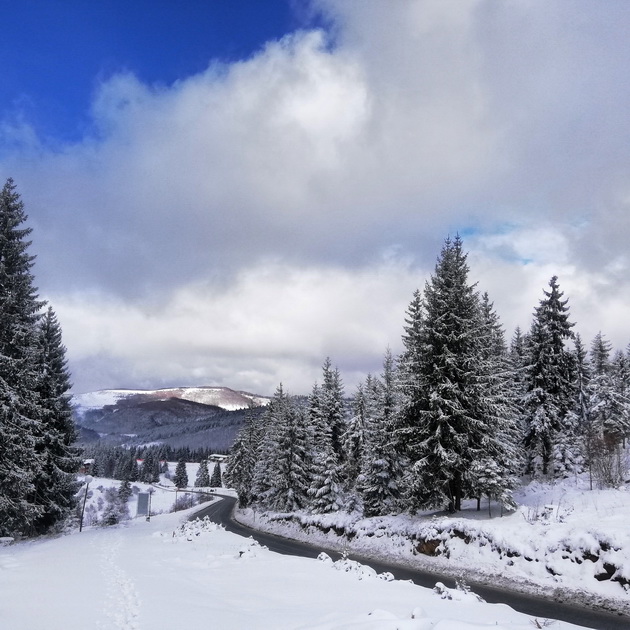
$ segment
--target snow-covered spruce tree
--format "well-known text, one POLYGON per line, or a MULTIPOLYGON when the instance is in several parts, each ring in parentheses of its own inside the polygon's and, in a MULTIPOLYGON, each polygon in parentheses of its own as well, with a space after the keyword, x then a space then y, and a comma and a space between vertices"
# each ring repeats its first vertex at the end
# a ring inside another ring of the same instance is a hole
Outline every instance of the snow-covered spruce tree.
POLYGON ((359 383, 351 406, 351 414, 347 424, 345 433, 343 437, 343 445, 345 456, 343 467, 343 477, 348 480, 348 489, 354 490, 360 475, 364 452, 365 430, 369 412, 368 390, 371 385, 372 378, 369 374, 365 383, 359 383))
POLYGON ((588 358, 588 354, 580 336, 577 332, 574 339, 574 399, 573 406, 570 412, 571 422, 575 429, 583 466, 588 467, 591 489, 593 489, 593 462, 597 447, 597 432, 590 413, 590 400, 589 385, 591 377, 591 370, 588 358))
POLYGON ((576 333, 574 340, 575 373, 574 384, 574 398, 573 413, 575 414, 578 433, 581 437, 590 434, 590 419, 589 410, 590 406, 589 385, 591 377, 591 369, 586 348, 583 343, 580 334, 576 333))
POLYGON ((626 365, 622 354, 614 366, 610 359, 610 355, 612 351, 611 344, 604 338, 602 334, 598 332, 591 347, 591 367, 593 373, 589 384, 590 404, 590 413, 593 420, 600 430, 604 439, 611 443, 621 444, 630 431, 630 401, 626 395, 625 376, 626 365))
POLYGON ((329 447, 318 450, 315 460, 311 469, 312 473, 312 479, 309 487, 307 491, 309 498, 309 507, 315 513, 328 513, 337 511, 343 506, 340 468, 336 456, 329 447))
POLYGON ((305 411, 296 403, 295 399, 285 393, 280 386, 268 407, 268 415, 257 468, 264 476, 260 478, 267 487, 264 491, 262 483, 256 490, 257 497, 261 504, 270 509, 277 511, 293 511, 304 507, 307 502, 307 491, 309 480, 309 459, 310 443, 305 411))
POLYGON ((308 507, 316 513, 325 513, 339 510, 343 503, 341 482, 342 472, 338 457, 333 446, 332 427, 324 411, 323 402, 323 388, 315 384, 308 401, 308 419, 310 444, 309 457, 310 464, 308 477, 311 484, 307 490, 308 500, 308 507))
POLYGON ((420 290, 415 290, 405 315, 405 322, 402 340, 405 349, 398 359, 398 387, 400 394, 400 407, 392 434, 394 450, 405 464, 405 487, 411 487, 411 450, 409 446, 409 437, 415 432, 416 416, 412 407, 422 396, 421 363, 421 340, 423 321, 423 298, 420 290))
MULTIPOLYGON (((145 483, 157 483, 160 479, 160 460, 157 452, 154 448, 150 448, 145 451, 144 460, 141 473, 142 479, 145 483)), ((131 468, 133 472, 135 457, 131 460, 131 468)))
POLYGON ((132 493, 131 484, 129 480, 122 480, 119 486, 118 491, 118 496, 121 502, 126 505, 132 493))
POLYGON ((527 463, 526 472, 535 475, 551 476, 562 475, 573 469, 576 455, 573 451, 576 443, 575 430, 570 413, 573 406, 575 366, 574 356, 565 346, 566 342, 574 336, 571 330, 574 324, 569 321, 569 309, 557 282, 557 277, 553 276, 549 282, 550 290, 544 292, 545 297, 535 309, 528 345, 527 392, 524 401, 524 417, 526 425, 525 444, 527 463))
POLYGON ((514 372, 514 365, 509 355, 505 341, 503 328, 486 292, 481 297, 480 309, 481 321, 481 352, 479 366, 479 379, 483 393, 481 404, 485 412, 486 432, 482 436, 480 456, 466 475, 469 495, 494 499, 508 508, 514 508, 515 504, 512 498, 512 490, 516 484, 523 460, 521 447, 522 435, 518 421, 517 404, 519 400, 519 391, 514 372))
POLYGON ((426 284, 422 300, 416 292, 407 313, 404 341, 405 350, 401 358, 401 408, 396 443, 404 445, 410 466, 404 482, 410 509, 448 506, 450 511, 461 510, 461 501, 470 485, 468 474, 474 463, 489 458, 497 459, 504 448, 496 431, 501 421, 496 415, 501 406, 492 399, 495 388, 483 350, 487 341, 478 296, 473 285, 468 284, 468 267, 460 238, 445 241, 433 275, 426 284))
POLYGON ((260 445, 261 433, 255 420, 251 406, 246 414, 244 427, 239 433, 232 447, 226 466, 224 481, 227 486, 236 490, 239 502, 239 506, 243 508, 248 507, 252 500, 252 489, 256 462, 260 445))
POLYGON ((27 217, 13 181, 9 178, 0 193, 0 535, 13 535, 29 531, 44 513, 44 509, 38 499, 34 482, 36 473, 43 464, 41 452, 38 448, 43 432, 37 390, 42 382, 38 357, 39 347, 38 325, 40 318, 38 312, 43 305, 38 299, 32 272, 34 257, 28 254, 30 228, 21 227, 27 217))
POLYGON ((222 477, 220 465, 219 463, 215 463, 209 486, 217 488, 222 488, 222 477))
POLYGON ((311 450, 310 433, 307 425, 308 417, 305 409, 296 403, 294 399, 289 398, 287 409, 287 416, 279 436, 280 456, 275 466, 279 491, 276 495, 275 502, 276 509, 291 511, 304 508, 308 503, 308 490, 311 477, 311 450))
POLYGON ((281 382, 265 410, 262 417, 259 442, 252 480, 252 501, 261 506, 268 507, 273 501, 272 497, 275 491, 274 473, 272 466, 278 451, 278 419, 282 417, 287 397, 281 382))
POLYGON ((495 498, 504 505, 513 505, 513 500, 509 491, 506 497, 505 469, 492 459, 487 459, 475 463, 473 466, 473 472, 475 479, 476 488, 480 496, 485 496, 488 500, 488 515, 492 517, 491 504, 491 499, 495 498))
POLYGON ((132 466, 130 453, 123 449, 116 452, 116 461, 112 477, 119 480, 129 479, 131 474, 132 466))
POLYGON ((511 388, 514 394, 517 408, 517 416, 516 418, 521 444, 526 432, 526 422, 522 409, 527 391, 527 371, 528 361, 527 352, 528 336, 524 334, 518 325, 510 342, 509 353, 509 358, 511 366, 512 379, 511 388))
POLYGON ((359 488, 363 503, 364 516, 375 516, 395 512, 399 495, 399 480, 401 476, 400 459, 394 448, 392 437, 398 406, 395 363, 389 348, 385 356, 381 378, 366 381, 366 415, 364 445, 359 488))
POLYGON ((188 485, 188 477, 186 469, 186 464, 184 459, 180 458, 177 463, 173 480, 174 485, 178 488, 186 488, 188 485))
POLYGON ((197 487, 208 487, 211 485, 207 459, 206 461, 204 458, 200 463, 196 476, 194 485, 197 487))
POLYGON ((621 351, 616 351, 611 362, 611 374, 614 388, 617 394, 624 403, 626 419, 626 426, 622 438, 622 443, 625 448, 626 439, 629 435, 628 421, 630 418, 630 359, 621 351))
POLYGON ((343 385, 338 368, 333 368, 329 357, 327 357, 322 369, 323 375, 323 379, 320 391, 320 411, 323 421, 329 425, 330 429, 330 435, 333 451, 338 460, 342 462, 345 456, 343 448, 343 436, 345 432, 346 414, 345 410, 343 385))
POLYGON ((132 449, 132 453, 130 455, 129 481, 132 482, 139 481, 141 474, 140 468, 138 464, 138 460, 134 449, 132 449))
MULTIPOLYGON (((156 463, 154 453, 151 449, 147 449, 144 454, 142 465, 140 472, 140 480, 146 483, 152 483, 154 480, 154 472, 156 463)), ((137 460, 135 454, 132 459, 136 461, 136 467, 137 465, 137 460)), ((130 472, 133 468, 133 461, 131 461, 130 472)))
POLYGON ((39 376, 36 391, 39 397, 40 419, 40 430, 36 439, 36 450, 40 464, 34 479, 36 501, 42 508, 42 512, 31 528, 32 533, 42 533, 71 514, 75 505, 75 495, 78 489, 76 475, 81 463, 78 449, 72 445, 76 440, 76 430, 73 419, 69 391, 71 386, 59 322, 50 306, 41 320, 39 327, 39 376))
POLYGON ((593 464, 595 476, 602 485, 611 486, 618 484, 623 478, 623 468, 621 448, 623 440, 630 430, 630 402, 614 378, 613 367, 610 360, 611 344, 599 332, 591 345, 591 363, 592 375, 588 385, 589 405, 588 415, 592 424, 594 439, 591 445, 593 449, 593 464))

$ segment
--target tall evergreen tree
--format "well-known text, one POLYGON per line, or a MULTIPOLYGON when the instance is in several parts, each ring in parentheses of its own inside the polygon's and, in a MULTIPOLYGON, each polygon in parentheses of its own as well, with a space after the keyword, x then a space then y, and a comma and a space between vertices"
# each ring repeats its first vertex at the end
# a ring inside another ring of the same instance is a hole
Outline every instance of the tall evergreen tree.
POLYGON ((481 344, 477 372, 477 376, 482 394, 479 403, 480 415, 484 418, 486 426, 485 431, 481 436, 480 449, 477 458, 466 476, 470 493, 479 497, 483 495, 493 498, 506 507, 516 507, 511 495, 523 462, 520 444, 522 437, 518 421, 517 405, 520 397, 520 392, 514 372, 514 362, 508 353, 502 325, 486 292, 481 296, 480 311, 481 323, 479 340, 481 344))
POLYGON ((116 462, 114 467, 113 478, 121 480, 129 479, 131 475, 132 465, 131 459, 129 453, 124 449, 120 449, 116 454, 116 462))
MULTIPOLYGON (((333 422, 329 412, 331 408, 330 401, 332 397, 326 393, 326 387, 315 384, 309 399, 308 410, 308 419, 310 427, 310 441, 311 445, 309 461, 309 473, 310 485, 307 491, 309 506, 314 512, 321 513, 336 511, 342 506, 342 469, 337 452, 334 446, 333 433, 334 417, 340 417, 333 413, 333 422)), ((324 371, 330 370, 330 363, 328 358, 324 367, 324 371)), ((334 405, 333 409, 341 407, 334 405)))
POLYGON ((579 435, 586 436, 590 431, 590 424, 589 409, 590 405, 589 396, 589 385, 591 377, 591 369, 586 349, 582 341, 581 337, 579 333, 575 335, 574 346, 575 368, 575 380, 574 391, 575 399, 573 410, 576 417, 576 421, 579 435))
POLYGON ((222 477, 220 465, 217 461, 214 466, 213 471, 209 485, 216 488, 221 488, 223 484, 222 483, 222 477))
POLYGON ((557 277, 553 276, 549 282, 550 289, 535 309, 528 346, 527 393, 525 399, 525 412, 526 428, 525 443, 528 459, 528 472, 546 476, 566 472, 573 455, 570 451, 575 440, 575 427, 571 425, 570 412, 573 406, 575 365, 573 355, 565 346, 566 342, 573 337, 572 328, 574 324, 569 321, 569 309, 557 282, 557 277))
POLYGON ((186 464, 184 459, 180 458, 177 463, 173 480, 174 485, 178 488, 186 488, 188 485, 188 477, 186 469, 186 464))
POLYGON ((256 463, 260 446, 261 433, 255 421, 251 406, 246 416, 244 426, 236 438, 226 465, 224 481, 228 486, 236 490, 239 502, 239 506, 245 508, 251 503, 253 496, 252 488, 256 463))
POLYGON ((580 335, 576 333, 574 341, 574 367, 575 371, 574 382, 574 402, 573 407, 569 415, 573 417, 571 424, 575 426, 576 438, 578 442, 578 448, 582 461, 582 465, 588 468, 591 486, 592 490, 593 470, 593 463, 597 448, 597 435, 590 411, 590 388, 591 370, 588 358, 588 354, 580 335))
POLYGON ((401 358, 403 378, 402 387, 403 395, 401 407, 402 422, 398 428, 398 442, 406 443, 411 466, 406 482, 411 509, 448 505, 450 510, 459 510, 466 487, 466 475, 475 461, 490 453, 489 444, 497 445, 488 432, 484 396, 487 392, 487 375, 480 371, 482 329, 479 302, 474 286, 468 283, 468 267, 460 238, 445 241, 433 275, 426 285, 421 303, 416 294, 409 308, 404 338, 405 351, 401 358))
POLYGON ((375 516, 390 513, 396 510, 399 493, 399 480, 401 476, 400 459, 392 437, 398 406, 394 359, 389 348, 385 356, 381 379, 366 383, 367 412, 361 477, 359 487, 363 501, 363 508, 365 516, 375 516))
POLYGON ((13 181, 9 178, 0 193, 0 535, 9 535, 29 531, 40 518, 44 518, 46 499, 39 500, 35 483, 36 473, 44 464, 40 446, 43 433, 37 390, 41 383, 38 355, 39 349, 38 326, 40 318, 38 312, 43 304, 38 299, 32 272, 35 257, 28 254, 30 228, 21 227, 27 217, 13 181))
POLYGON ((136 452, 135 449, 131 449, 130 458, 129 476, 128 479, 131 483, 139 480, 141 475, 136 452))
MULTIPOLYGON (((144 454, 142 465, 140 472, 140 477, 141 481, 148 483, 152 483, 154 474, 155 462, 154 452, 148 448, 144 454)), ((133 460, 130 465, 130 469, 133 469, 134 460, 136 463, 137 468, 137 460, 134 453, 133 460)))
POLYGON ((622 422, 622 440, 625 446, 625 439, 629 436, 630 426, 630 359, 621 350, 614 353, 611 363, 611 375, 613 382, 613 386, 617 395, 623 402, 623 408, 622 415, 624 416, 622 422))
POLYGON ((344 392, 343 385, 338 368, 333 368, 329 357, 327 357, 323 366, 323 379, 320 392, 320 408, 323 421, 329 425, 332 448, 335 455, 340 462, 345 458, 343 447, 343 436, 345 432, 345 415, 344 392))
POLYGON ((208 487, 211 485, 207 459, 206 461, 204 458, 200 463, 196 476, 195 483, 195 487, 208 487))
POLYGON ((128 501, 133 492, 132 491, 131 485, 129 480, 122 480, 120 485, 118 489, 118 496, 122 504, 127 504, 128 501))
POLYGON ((38 533, 43 532, 70 514, 75 504, 75 495, 78 489, 76 475, 81 463, 78 449, 72 445, 76 440, 76 430, 72 414, 69 391, 71 387, 60 326, 53 310, 49 307, 42 319, 39 328, 39 377, 36 392, 39 396, 40 418, 40 431, 36 440, 36 449, 41 463, 34 480, 36 500, 44 510, 33 525, 33 530, 38 533))
POLYGON ((364 452, 366 427, 369 412, 368 405, 368 393, 365 391, 370 388, 372 381, 371 375, 368 375, 365 385, 359 382, 351 407, 352 412, 346 428, 346 431, 343 437, 343 444, 345 455, 345 460, 343 466, 343 475, 348 481, 348 487, 353 488, 360 475, 364 452))
POLYGON ((317 451, 316 458, 311 469, 312 475, 310 486, 307 491, 309 497, 309 505, 313 512, 318 513, 329 513, 338 511, 343 506, 340 468, 336 457, 330 448, 317 451))
MULTIPOLYGON (((151 448, 146 451, 144 461, 142 467, 142 478, 145 483, 155 483, 160 481, 160 464, 157 451, 153 448, 151 448)), ((134 466, 134 462, 132 459, 132 471, 134 466)))
POLYGON ((263 415, 259 444, 252 482, 252 500, 267 506, 273 503, 273 497, 276 491, 276 484, 273 466, 278 453, 279 445, 279 426, 284 416, 287 398, 281 382, 275 392, 263 415))
POLYGON ((306 412, 289 396, 280 387, 268 407, 268 416, 257 469, 261 474, 256 493, 262 504, 271 509, 279 511, 292 511, 305 506, 309 477, 309 439, 306 421, 306 412))
POLYGON ((610 358, 612 348, 610 342, 604 338, 600 331, 594 339, 591 348, 591 360, 592 376, 588 386, 590 402, 589 414, 597 430, 610 448, 620 444, 630 431, 630 402, 625 394, 623 380, 624 361, 618 362, 618 371, 615 375, 610 358))

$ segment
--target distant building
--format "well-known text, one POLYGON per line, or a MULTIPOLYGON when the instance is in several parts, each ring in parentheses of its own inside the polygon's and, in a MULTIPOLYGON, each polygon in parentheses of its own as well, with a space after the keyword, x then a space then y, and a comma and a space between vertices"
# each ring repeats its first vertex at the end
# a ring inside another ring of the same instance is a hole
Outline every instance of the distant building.
POLYGON ((95 460, 92 458, 87 458, 89 459, 84 459, 82 465, 79 470, 79 473, 84 474, 91 474, 92 472, 95 460))

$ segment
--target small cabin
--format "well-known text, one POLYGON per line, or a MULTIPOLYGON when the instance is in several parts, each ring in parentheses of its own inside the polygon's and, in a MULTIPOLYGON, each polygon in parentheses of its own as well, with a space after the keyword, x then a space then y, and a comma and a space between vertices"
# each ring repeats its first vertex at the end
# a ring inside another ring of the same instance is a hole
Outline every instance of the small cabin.
POLYGON ((93 458, 87 458, 89 459, 84 459, 80 468, 79 471, 80 474, 91 474, 94 466, 95 459, 93 458))

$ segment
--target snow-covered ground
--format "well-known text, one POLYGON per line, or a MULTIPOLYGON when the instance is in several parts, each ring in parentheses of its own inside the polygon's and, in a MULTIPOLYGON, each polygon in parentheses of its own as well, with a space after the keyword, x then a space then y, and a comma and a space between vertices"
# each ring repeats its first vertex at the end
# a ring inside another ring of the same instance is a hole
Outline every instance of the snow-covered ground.
MULTIPOLYGON (((479 602, 473 595, 458 591, 437 593, 408 583, 380 579, 370 570, 347 561, 314 560, 278 555, 208 522, 182 523, 193 510, 155 516, 148 523, 143 517, 112 528, 88 527, 65 536, 19 543, 0 549, 0 627, 7 630, 31 630, 41 627, 51 630, 115 629, 120 630, 177 630, 187 628, 220 628, 224 630, 264 630, 299 629, 444 630, 494 628, 531 630, 537 626, 532 619, 507 607, 479 602)), ((565 630, 578 627, 559 622, 552 624, 555 630, 565 630)))
POLYGON ((590 491, 586 476, 549 484, 531 483, 515 493, 519 508, 515 513, 501 515, 498 506, 492 506, 493 516, 489 517, 487 504, 477 513, 476 502, 467 502, 464 510, 454 518, 441 514, 425 514, 423 518, 403 516, 364 519, 360 515, 262 514, 248 510, 238 511, 237 518, 242 522, 270 532, 341 550, 350 550, 363 556, 396 561, 408 565, 481 582, 507 584, 527 592, 548 594, 555 592, 563 598, 630 615, 630 492, 626 488, 590 491))
MULTIPOLYGON (((502 605, 482 603, 471 593, 444 589, 439 592, 376 575, 371 569, 346 560, 333 563, 325 554, 318 560, 281 556, 207 522, 187 525, 186 518, 199 507, 169 514, 176 495, 166 479, 154 492, 152 502, 152 519, 136 518, 111 528, 86 524, 83 531, 0 547, 0 629, 5 630, 32 630, 43 625, 48 630, 143 630, 173 630, 208 627, 224 630, 306 629, 329 630, 468 630, 485 628, 526 629, 545 627, 562 630, 578 627, 566 623, 535 620, 502 605)), ((423 521, 406 517, 383 519, 354 519, 346 516, 320 517, 312 521, 355 530, 352 544, 364 553, 384 554, 442 568, 482 571, 531 584, 538 583, 546 590, 564 585, 589 591, 621 603, 629 597, 622 584, 584 578, 594 572, 597 543, 602 564, 611 552, 625 574, 628 564, 627 525, 630 521, 630 493, 618 490, 589 492, 578 479, 551 486, 530 486, 518 497, 523 506, 515 515, 490 518, 471 509, 456 519, 433 518, 423 521), (422 527, 428 527, 444 553, 437 557, 414 554, 408 535, 422 527), (560 548, 567 542, 594 555, 580 564, 561 559, 560 548), (468 536, 468 542, 457 535, 439 537, 451 527, 468 536), (547 571, 548 564, 560 572, 555 576, 547 571), (609 544, 608 551, 602 553, 601 542, 609 544), (504 553, 495 551, 500 541, 504 553), (395 535, 385 534, 386 525, 395 535)), ((324 534, 311 524, 307 532, 294 521, 287 527, 296 536, 345 549, 349 544, 334 533, 324 534)), ((92 514, 101 514, 106 490, 121 483, 97 477, 90 486, 92 514)), ((128 505, 132 518, 136 513, 137 491, 147 491, 148 485, 135 482, 136 490, 128 505)), ((258 513, 255 522, 277 530, 281 524, 258 513)), ((193 482, 198 464, 187 464, 189 479, 193 482)))

